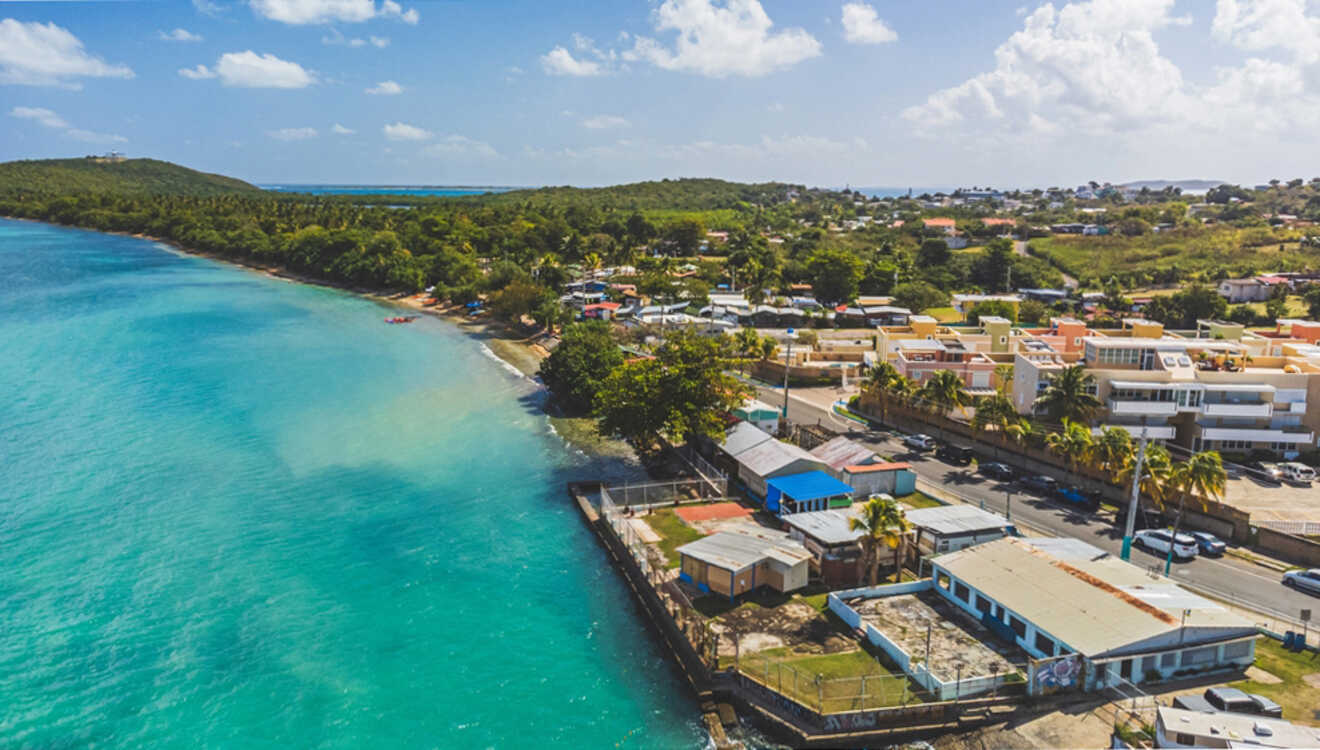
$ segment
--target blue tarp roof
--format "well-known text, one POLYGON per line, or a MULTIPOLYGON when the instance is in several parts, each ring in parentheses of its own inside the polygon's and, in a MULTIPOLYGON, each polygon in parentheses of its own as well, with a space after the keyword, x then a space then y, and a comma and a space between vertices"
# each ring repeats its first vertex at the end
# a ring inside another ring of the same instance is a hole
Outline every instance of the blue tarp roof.
POLYGON ((766 484, 794 501, 801 502, 852 494, 854 488, 819 470, 769 479, 766 484))

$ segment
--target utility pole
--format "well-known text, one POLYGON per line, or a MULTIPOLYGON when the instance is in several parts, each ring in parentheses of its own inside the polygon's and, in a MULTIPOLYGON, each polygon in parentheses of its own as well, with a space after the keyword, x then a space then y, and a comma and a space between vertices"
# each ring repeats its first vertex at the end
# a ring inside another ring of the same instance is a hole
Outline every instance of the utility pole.
POLYGON ((1147 429, 1143 426, 1134 473, 1130 501, 1121 551, 1121 560, 1129 561, 1135 526, 1135 519, 1139 504, 1140 482, 1143 469, 1147 444, 1147 429))
POLYGON ((789 369, 791 361, 792 347, 792 343, 796 335, 794 329, 790 328, 786 332, 788 339, 787 349, 784 366, 785 370, 783 388, 784 392, 784 396, 782 412, 782 418, 787 420, 787 415, 789 403, 789 369))

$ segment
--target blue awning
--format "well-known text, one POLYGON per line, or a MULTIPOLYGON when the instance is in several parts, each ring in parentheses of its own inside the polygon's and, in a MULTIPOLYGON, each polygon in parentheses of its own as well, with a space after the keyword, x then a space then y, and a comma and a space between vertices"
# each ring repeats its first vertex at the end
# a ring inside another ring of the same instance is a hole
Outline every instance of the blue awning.
POLYGON ((853 494, 853 488, 821 471, 812 471, 804 473, 774 478, 767 480, 767 487, 775 491, 776 498, 781 495, 799 503, 809 501, 853 494))

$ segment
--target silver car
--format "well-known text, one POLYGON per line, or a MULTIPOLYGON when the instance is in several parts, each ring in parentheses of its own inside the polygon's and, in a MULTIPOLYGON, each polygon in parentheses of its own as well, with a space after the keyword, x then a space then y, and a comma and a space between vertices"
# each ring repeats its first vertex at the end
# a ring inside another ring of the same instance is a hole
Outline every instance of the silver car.
POLYGON ((1285 573, 1282 580, 1283 585, 1313 593, 1320 594, 1320 569, 1312 569, 1308 570, 1296 570, 1285 573))

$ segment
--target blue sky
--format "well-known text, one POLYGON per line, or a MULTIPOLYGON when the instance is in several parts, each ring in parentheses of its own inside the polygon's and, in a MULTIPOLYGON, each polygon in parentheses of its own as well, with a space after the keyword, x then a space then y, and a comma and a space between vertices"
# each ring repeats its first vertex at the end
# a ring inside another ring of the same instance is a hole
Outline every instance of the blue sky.
POLYGON ((829 185, 1071 185, 1091 179, 1204 178, 1251 182, 1320 174, 1315 123, 1320 110, 1320 0, 1084 0, 1046 4, 981 0, 651 0, 559 3, 527 0, 207 0, 164 2, 0 2, 0 159, 37 158, 120 150, 258 181, 421 184, 595 185, 664 177, 702 176, 829 185))

